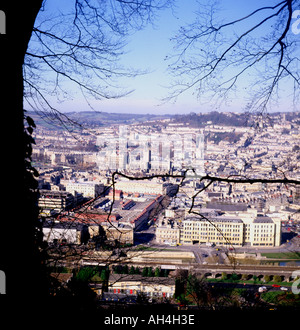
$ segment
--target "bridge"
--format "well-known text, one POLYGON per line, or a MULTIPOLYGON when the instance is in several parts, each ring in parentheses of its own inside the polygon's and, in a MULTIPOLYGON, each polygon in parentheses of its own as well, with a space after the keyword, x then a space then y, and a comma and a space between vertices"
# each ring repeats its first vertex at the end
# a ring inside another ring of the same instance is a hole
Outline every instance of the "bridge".
POLYGON ((244 274, 248 275, 247 279, 251 279, 255 276, 260 279, 267 275, 272 279, 275 275, 280 276, 282 281, 291 281, 295 276, 294 272, 298 270, 300 276, 300 268, 296 266, 279 266, 257 265, 227 265, 223 264, 217 265, 212 264, 208 265, 195 264, 192 269, 196 274, 201 275, 205 277, 218 278, 222 276, 222 273, 232 274, 234 273, 241 277, 244 274))
POLYGON ((80 263, 82 265, 105 265, 109 264, 110 269, 114 266, 122 264, 125 265, 143 268, 144 267, 149 267, 173 270, 182 269, 191 271, 200 276, 203 276, 207 278, 222 278, 222 273, 231 274, 235 273, 239 277, 246 273, 248 279, 252 279, 255 275, 258 279, 262 279, 266 275, 270 276, 271 280, 275 276, 280 276, 282 281, 290 281, 295 277, 300 275, 300 266, 291 266, 245 265, 221 264, 201 264, 193 262, 185 263, 158 261, 139 261, 129 260, 125 258, 122 260, 118 259, 115 263, 113 260, 108 261, 107 259, 104 261, 87 259, 83 258, 80 263), (298 275, 293 273, 298 270, 298 275))

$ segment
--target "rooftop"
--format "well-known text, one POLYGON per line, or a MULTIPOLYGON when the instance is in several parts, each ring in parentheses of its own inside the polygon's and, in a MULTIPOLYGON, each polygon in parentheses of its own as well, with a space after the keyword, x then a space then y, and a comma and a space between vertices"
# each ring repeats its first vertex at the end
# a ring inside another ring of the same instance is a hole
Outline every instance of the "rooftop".
POLYGON ((157 285, 175 285, 175 280, 174 278, 166 277, 143 277, 142 275, 136 274, 130 275, 132 274, 111 274, 109 278, 109 282, 111 283, 130 282, 143 282, 143 284, 152 285, 150 284, 157 285))
POLYGON ((211 209, 218 209, 218 210, 230 212, 230 211, 234 212, 235 211, 246 211, 247 209, 247 204, 241 203, 242 204, 224 203, 208 202, 206 206, 211 209))
POLYGON ((228 217, 218 216, 207 219, 193 216, 183 219, 185 220, 183 221, 208 221, 208 220, 212 222, 228 222, 241 223, 243 222, 240 218, 236 217, 228 217))
POLYGON ((256 223, 273 223, 273 220, 271 218, 263 216, 259 217, 256 218, 256 220, 255 218, 253 222, 256 223))

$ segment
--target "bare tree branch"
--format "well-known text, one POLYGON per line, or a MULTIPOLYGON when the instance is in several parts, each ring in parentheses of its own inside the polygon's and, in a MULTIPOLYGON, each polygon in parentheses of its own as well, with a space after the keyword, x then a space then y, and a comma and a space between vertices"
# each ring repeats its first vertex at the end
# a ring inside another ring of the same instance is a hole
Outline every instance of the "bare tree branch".
POLYGON ((297 89, 294 93, 299 94, 300 79, 297 67, 299 60, 296 54, 299 46, 299 40, 290 30, 293 10, 298 6, 300 0, 283 0, 272 6, 263 6, 240 18, 224 23, 214 23, 216 10, 213 4, 211 7, 201 6, 196 22, 185 27, 181 27, 177 36, 173 38, 179 54, 171 56, 170 60, 175 59, 170 66, 170 72, 176 79, 170 87, 170 93, 164 100, 175 100, 182 94, 190 90, 195 91, 199 99, 218 100, 224 100, 238 90, 243 94, 242 89, 248 89, 251 100, 246 109, 264 113, 276 95, 280 87, 287 83, 293 82, 297 89), (237 28, 239 33, 233 32, 237 28), (258 16, 257 22, 253 21, 258 16), (251 27, 246 28, 252 22, 251 27))
POLYGON ((120 60, 129 36, 137 30, 141 29, 147 24, 153 22, 158 11, 168 7, 172 4, 172 0, 159 1, 155 0, 143 0, 129 1, 113 0, 98 1, 74 0, 74 6, 69 8, 68 12, 60 12, 57 16, 47 14, 46 10, 40 12, 35 24, 30 42, 26 53, 23 70, 25 78, 24 89, 25 98, 35 111, 50 112, 52 117, 57 119, 61 123, 65 118, 61 116, 58 107, 53 105, 50 96, 54 96, 61 102, 68 98, 72 98, 73 94, 81 93, 91 106, 90 98, 98 100, 119 98, 127 95, 133 91, 120 86, 116 80, 121 77, 133 78, 138 75, 147 73, 146 71, 130 68, 125 68, 120 65, 120 60))

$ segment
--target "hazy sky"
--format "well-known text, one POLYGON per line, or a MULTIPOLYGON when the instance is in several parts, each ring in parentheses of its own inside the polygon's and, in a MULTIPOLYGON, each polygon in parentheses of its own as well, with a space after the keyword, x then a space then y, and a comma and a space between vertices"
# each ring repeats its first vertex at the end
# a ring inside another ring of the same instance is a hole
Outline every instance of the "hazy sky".
MULTIPOLYGON (((94 109, 98 111, 111 112, 152 113, 162 114, 165 113, 188 113, 192 111, 196 112, 213 110, 214 106, 210 104, 201 104, 191 90, 180 97, 175 104, 171 102, 164 103, 160 100, 168 95, 168 91, 167 87, 172 82, 172 78, 167 71, 167 67, 170 62, 165 61, 165 57, 171 54, 173 45, 170 40, 176 33, 180 26, 193 22, 198 5, 196 0, 176 0, 177 7, 173 11, 169 9, 160 12, 154 27, 150 25, 143 30, 137 32, 129 38, 129 42, 125 49, 126 53, 121 60, 122 65, 126 67, 132 67, 143 70, 147 69, 149 73, 132 79, 124 78, 119 80, 120 85, 134 91, 133 93, 123 98, 116 100, 111 100, 97 101, 89 100, 94 109)), ((238 2, 233 0, 222 0, 221 4, 224 10, 222 14, 226 21, 234 19, 247 14, 258 4, 262 4, 262 0, 243 0, 238 2)), ((82 96, 78 93, 73 99, 59 104, 57 107, 62 111, 86 111, 91 109, 82 96)), ((243 111, 244 95, 240 94, 230 100, 229 104, 216 110, 225 111, 243 111)), ((60 5, 60 10, 64 10, 72 1, 47 0, 45 9, 50 12, 56 10, 60 5)), ((269 4, 271 1, 265 1, 269 4)), ((51 99, 53 103, 56 100, 51 99)))

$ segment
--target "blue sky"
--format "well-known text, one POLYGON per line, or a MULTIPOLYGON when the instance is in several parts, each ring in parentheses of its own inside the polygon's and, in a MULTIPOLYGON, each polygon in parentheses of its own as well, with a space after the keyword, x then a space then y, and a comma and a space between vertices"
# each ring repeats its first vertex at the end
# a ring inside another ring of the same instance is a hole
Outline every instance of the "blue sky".
MULTIPOLYGON (((128 96, 115 100, 88 100, 96 111, 112 112, 151 113, 161 114, 166 113, 176 113, 203 112, 215 109, 213 104, 201 104, 193 93, 189 91, 177 99, 176 103, 170 102, 164 103, 160 100, 168 95, 168 91, 167 86, 171 83, 173 78, 168 74, 167 69, 169 62, 164 60, 166 56, 172 54, 172 49, 173 45, 169 39, 174 36, 180 26, 193 22, 198 5, 196 0, 176 0, 177 6, 174 11, 167 9, 160 12, 154 26, 149 25, 143 30, 137 32, 130 36, 128 44, 125 49, 126 54, 124 54, 121 60, 121 64, 125 66, 143 70, 147 69, 149 73, 135 78, 128 79, 123 78, 118 81, 120 85, 125 87, 129 90, 133 89, 135 91, 128 96)), ((264 1, 256 0, 249 1, 243 0, 238 2, 233 0, 222 0, 220 2, 225 20, 232 20, 248 13, 259 5, 261 6, 264 1)), ((56 105, 62 112, 73 111, 84 111, 91 110, 84 98, 79 93, 71 100, 67 100, 56 105)), ((243 111, 244 99, 245 95, 239 94, 235 98, 230 100, 229 104, 216 109, 220 111, 243 111)), ((59 3, 61 7, 62 2, 57 0, 48 0, 46 8, 49 12, 55 11, 59 3)), ((63 3, 62 11, 72 1, 67 1, 63 3)), ((284 105, 279 104, 279 110, 284 105)), ((265 2, 270 4, 270 0, 265 2)), ((55 103, 55 99, 50 99, 55 103)))

